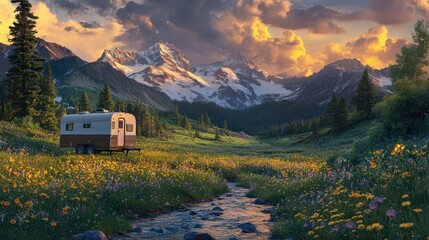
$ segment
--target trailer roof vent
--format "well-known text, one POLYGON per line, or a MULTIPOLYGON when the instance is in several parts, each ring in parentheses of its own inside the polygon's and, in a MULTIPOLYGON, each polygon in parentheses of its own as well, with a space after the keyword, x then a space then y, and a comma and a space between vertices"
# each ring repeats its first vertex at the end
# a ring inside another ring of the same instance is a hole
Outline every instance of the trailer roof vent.
POLYGON ((109 111, 105 109, 101 108, 97 108, 95 112, 98 113, 108 113, 109 111))
POLYGON ((89 114, 91 112, 85 111, 81 111, 83 112, 79 112, 79 114, 89 114))

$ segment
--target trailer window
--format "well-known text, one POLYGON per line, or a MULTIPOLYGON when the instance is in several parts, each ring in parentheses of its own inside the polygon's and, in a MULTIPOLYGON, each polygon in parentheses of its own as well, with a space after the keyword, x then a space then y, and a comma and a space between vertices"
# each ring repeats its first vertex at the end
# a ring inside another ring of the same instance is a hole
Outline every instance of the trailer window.
POLYGON ((123 128, 123 121, 119 121, 119 123, 118 128, 121 129, 123 128))
POLYGON ((111 125, 111 129, 115 129, 115 122, 112 122, 111 125))
POLYGON ((91 128, 91 123, 84 123, 83 126, 83 128, 91 128))
POLYGON ((126 132, 133 132, 133 124, 126 124, 126 132))
POLYGON ((73 124, 72 123, 70 124, 66 124, 66 131, 73 131, 73 124))

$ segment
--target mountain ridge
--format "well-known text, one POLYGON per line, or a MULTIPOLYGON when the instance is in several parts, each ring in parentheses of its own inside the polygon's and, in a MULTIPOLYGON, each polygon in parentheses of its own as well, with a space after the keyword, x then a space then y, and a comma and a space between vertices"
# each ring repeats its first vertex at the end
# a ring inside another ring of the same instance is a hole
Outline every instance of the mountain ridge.
POLYGON ((164 42, 157 42, 146 50, 139 52, 130 52, 119 49, 114 49, 114 54, 109 49, 105 51, 98 61, 107 62, 119 70, 127 68, 127 76, 145 85, 156 87, 161 91, 166 93, 172 100, 183 101, 191 101, 213 102, 223 107, 235 109, 241 109, 267 102, 274 101, 291 100, 313 102, 320 105, 325 105, 334 91, 350 100, 365 67, 369 69, 370 75, 379 92, 383 94, 390 92, 391 83, 387 69, 378 70, 364 65, 357 59, 351 59, 347 58, 330 63, 320 70, 308 77, 294 77, 290 78, 271 75, 259 68, 251 61, 239 55, 231 55, 224 60, 205 65, 192 65, 183 53, 174 45, 164 42), (115 59, 114 55, 119 56, 127 56, 127 62, 121 58, 115 59), (318 91, 314 86, 317 86, 324 91, 318 91))

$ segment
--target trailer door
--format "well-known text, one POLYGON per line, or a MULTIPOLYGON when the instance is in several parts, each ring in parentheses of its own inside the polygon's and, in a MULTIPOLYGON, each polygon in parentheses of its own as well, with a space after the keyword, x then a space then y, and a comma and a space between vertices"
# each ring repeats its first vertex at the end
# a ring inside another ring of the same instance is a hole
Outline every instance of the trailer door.
POLYGON ((121 117, 118 121, 118 138, 117 145, 118 147, 122 147, 124 146, 125 130, 125 120, 122 118, 121 117))

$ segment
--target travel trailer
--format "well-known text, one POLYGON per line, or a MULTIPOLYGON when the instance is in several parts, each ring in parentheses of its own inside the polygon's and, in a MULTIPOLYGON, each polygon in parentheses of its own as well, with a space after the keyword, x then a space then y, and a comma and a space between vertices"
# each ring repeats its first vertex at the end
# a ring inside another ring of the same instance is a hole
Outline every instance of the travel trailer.
POLYGON ((62 116, 60 127, 60 147, 69 148, 75 148, 76 154, 95 154, 103 151, 107 151, 111 152, 116 151, 128 152, 132 150, 141 150, 136 147, 136 118, 132 114, 121 112, 109 112, 103 109, 99 109, 95 112, 91 113, 87 112, 83 112, 76 114, 70 114, 62 116))

